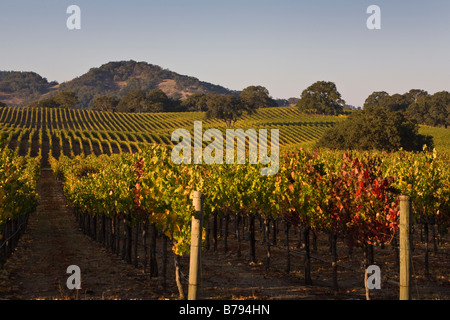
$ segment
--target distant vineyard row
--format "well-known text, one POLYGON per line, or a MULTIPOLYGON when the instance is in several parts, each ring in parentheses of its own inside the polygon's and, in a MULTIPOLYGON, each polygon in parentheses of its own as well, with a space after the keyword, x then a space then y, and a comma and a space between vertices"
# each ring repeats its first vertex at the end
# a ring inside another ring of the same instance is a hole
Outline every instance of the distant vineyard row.
MULTIPOLYGON (((72 110, 56 108, 20 108, 2 107, 0 111, 0 138, 10 149, 15 150, 22 156, 26 155, 35 156, 41 155, 45 157, 49 154, 57 158, 62 154, 67 156, 97 154, 107 154, 138 151, 143 144, 153 143, 171 145, 171 133, 178 128, 185 128, 192 131, 194 120, 202 120, 204 129, 213 127, 225 130, 225 124, 218 120, 204 120, 204 113, 145 113, 141 114, 121 113, 114 113, 85 110, 72 110)), ((326 129, 334 125, 338 118, 330 116, 314 116, 302 114, 295 107, 261 109, 256 115, 242 117, 235 126, 241 128, 275 128, 280 130, 280 145, 282 149, 314 142, 321 136, 326 129)))

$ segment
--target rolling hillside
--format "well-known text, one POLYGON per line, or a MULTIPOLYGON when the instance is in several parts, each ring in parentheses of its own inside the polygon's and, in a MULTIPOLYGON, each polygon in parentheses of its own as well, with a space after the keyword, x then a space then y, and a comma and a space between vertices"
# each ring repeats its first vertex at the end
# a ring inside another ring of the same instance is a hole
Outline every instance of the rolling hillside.
POLYGON ((131 90, 138 88, 147 91, 154 89, 162 89, 170 98, 183 99, 194 93, 206 93, 215 92, 220 94, 231 93, 232 91, 221 86, 201 81, 193 77, 179 74, 152 64, 130 60, 130 61, 109 62, 99 67, 92 68, 86 73, 72 80, 59 84, 55 81, 51 82, 39 75, 33 72, 0 71, 0 101, 10 106, 27 106, 30 102, 55 95, 58 91, 74 91, 78 97, 79 101, 78 108, 88 108, 95 97, 103 95, 122 97, 131 90))
POLYGON ((70 81, 61 84, 59 90, 62 91, 73 91, 78 95, 80 107, 84 108, 88 107, 93 99, 97 96, 104 95, 122 97, 128 92, 138 88, 148 92, 153 89, 160 89, 166 93, 169 97, 182 99, 191 94, 196 93, 204 93, 215 92, 221 94, 229 93, 232 91, 223 87, 200 81, 196 78, 179 74, 163 68, 143 62, 127 61, 110 62, 99 67, 90 69, 87 73, 70 81))
MULTIPOLYGON (((56 158, 61 154, 71 155, 88 154, 106 154, 137 151, 142 144, 153 143, 172 145, 171 136, 175 129, 187 129, 193 134, 194 121, 202 120, 203 131, 209 128, 217 128, 223 132, 225 137, 225 123, 218 120, 204 120, 204 112, 162 113, 112 113, 99 111, 40 108, 22 108, 0 107, 0 139, 12 149, 17 151, 20 155, 41 156, 45 159, 49 152, 56 158)), ((270 129, 279 129, 280 151, 287 150, 299 147, 308 147, 313 146, 326 130, 346 117, 306 115, 300 112, 295 107, 261 108, 256 115, 246 116, 237 121, 235 128, 250 129, 267 129, 270 135, 270 129)), ((441 152, 450 152, 450 129, 421 126, 420 131, 425 134, 431 134, 434 138, 436 148, 441 152)))
MULTIPOLYGON (((225 124, 218 120, 204 120, 204 113, 196 112, 174 113, 147 113, 143 114, 115 113, 96 111, 41 108, 20 108, 2 107, 0 111, 0 137, 11 149, 15 150, 21 155, 37 156, 41 154, 44 158, 50 151, 53 156, 58 157, 62 153, 67 155, 90 154, 107 154, 123 152, 133 152, 139 149, 142 144, 149 143, 160 143, 172 146, 171 135, 175 129, 181 128, 193 131, 194 121, 203 120, 203 129, 214 128, 225 130, 225 124)), ((314 116, 302 114, 296 108, 290 107, 260 109, 257 114, 244 117, 237 122, 235 128, 274 129, 280 129, 280 149, 284 150, 296 147, 312 145, 322 135, 325 130, 344 118, 331 116, 314 116)))
POLYGON ((36 100, 49 95, 58 90, 58 84, 55 82, 49 82, 44 78, 38 74, 33 72, 0 71, 0 101, 8 105, 17 106, 23 106, 28 105, 31 101, 36 100))

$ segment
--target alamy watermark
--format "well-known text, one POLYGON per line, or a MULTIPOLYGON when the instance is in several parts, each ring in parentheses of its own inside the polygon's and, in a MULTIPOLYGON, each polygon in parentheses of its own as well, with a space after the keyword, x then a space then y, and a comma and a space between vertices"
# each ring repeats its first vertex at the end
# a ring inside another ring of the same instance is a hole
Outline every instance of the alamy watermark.
POLYGON ((65 272, 72 275, 67 278, 66 284, 67 288, 71 290, 76 289, 81 289, 81 271, 79 266, 75 265, 70 265, 65 272))
POLYGON ((367 8, 367 14, 371 14, 367 20, 366 25, 369 30, 380 30, 381 28, 381 10, 379 6, 375 5, 372 5, 367 8))
POLYGON ((66 21, 66 25, 69 30, 80 30, 81 28, 81 10, 79 6, 75 5, 71 5, 67 8, 66 13, 70 15, 66 21))
MULTIPOLYGON (((268 140, 267 129, 259 129, 258 132, 254 129, 226 129, 226 143, 225 160, 226 164, 246 164, 246 140, 248 139, 249 152, 248 153, 248 160, 249 164, 256 164, 258 163, 269 166, 260 168, 261 175, 273 175, 277 173, 279 169, 279 129, 270 129, 270 157, 268 153, 268 140), (235 153, 235 140, 237 145, 235 153)), ((223 164, 224 162, 224 140, 222 132, 218 129, 208 129, 203 134, 202 125, 202 121, 194 121, 193 156, 192 153, 192 137, 190 132, 186 129, 177 129, 173 131, 171 138, 172 142, 178 142, 172 150, 171 158, 174 164, 223 164), (210 142, 203 150, 203 141, 210 142)))
MULTIPOLYGON (((81 30, 81 8, 77 5, 71 5, 67 8, 66 13, 70 15, 66 21, 66 25, 69 30, 81 30)), ((371 5, 367 8, 366 13, 370 15, 366 22, 366 25, 369 30, 381 30, 381 8, 377 5, 371 5)))
POLYGON ((366 270, 367 279, 366 282, 366 287, 370 290, 377 289, 381 289, 381 274, 380 267, 376 265, 370 265, 366 270))

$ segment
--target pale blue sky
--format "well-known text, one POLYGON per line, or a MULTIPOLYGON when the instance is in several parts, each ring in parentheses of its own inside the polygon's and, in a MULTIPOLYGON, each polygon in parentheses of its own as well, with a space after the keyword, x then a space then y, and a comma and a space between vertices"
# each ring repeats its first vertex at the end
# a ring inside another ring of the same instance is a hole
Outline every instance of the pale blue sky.
POLYGON ((334 81, 347 103, 359 106, 371 92, 384 90, 391 94, 405 92, 413 88, 424 89, 432 93, 450 88, 450 0, 419 1, 415 0, 308 0, 229 0, 225 1, 207 0, 124 0, 0 0, 0 70, 35 71, 48 79, 62 82, 83 74, 90 69, 111 61, 128 60, 144 61, 235 90, 241 90, 249 85, 264 85, 275 98, 299 97, 304 88, 319 80, 334 81), (81 30, 70 31, 66 28, 67 6, 75 4, 81 8, 81 30), (381 30, 367 30, 367 7, 374 4, 381 8, 381 30))

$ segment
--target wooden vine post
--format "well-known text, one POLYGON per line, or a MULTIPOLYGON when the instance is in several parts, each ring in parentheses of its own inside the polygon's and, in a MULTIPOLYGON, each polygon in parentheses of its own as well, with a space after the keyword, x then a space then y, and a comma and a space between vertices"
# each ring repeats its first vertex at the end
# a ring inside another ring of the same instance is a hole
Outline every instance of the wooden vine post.
POLYGON ((192 218, 191 237, 190 262, 189 277, 188 300, 196 300, 198 297, 198 290, 201 280, 201 259, 202 237, 202 226, 204 213, 203 206, 203 194, 198 191, 194 191, 193 198, 193 204, 195 212, 192 218))
POLYGON ((411 279, 411 268, 410 233, 410 197, 402 195, 400 198, 400 300, 411 300, 411 289, 410 285, 411 279))

